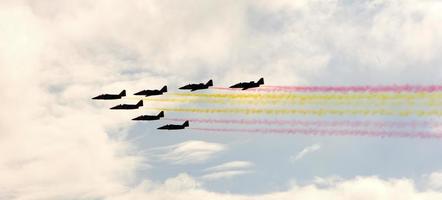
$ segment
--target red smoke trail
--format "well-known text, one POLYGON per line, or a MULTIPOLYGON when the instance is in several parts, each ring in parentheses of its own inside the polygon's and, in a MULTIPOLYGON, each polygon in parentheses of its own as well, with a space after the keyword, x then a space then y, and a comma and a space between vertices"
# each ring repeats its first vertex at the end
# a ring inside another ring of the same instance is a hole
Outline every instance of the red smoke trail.
POLYGON ((309 121, 305 120, 278 120, 256 119, 215 119, 193 118, 190 119, 186 118, 165 118, 165 120, 177 122, 181 122, 187 120, 191 122, 197 123, 218 124, 230 124, 253 125, 276 125, 280 126, 284 125, 295 126, 304 126, 327 127, 340 127, 344 126, 353 127, 363 127, 386 128, 408 128, 427 127, 434 128, 441 127, 442 123, 438 123, 426 121, 411 121, 407 122, 393 121, 338 121, 312 120, 309 121))
MULTIPOLYGON (((442 91, 442 85, 430 85, 426 86, 416 85, 393 85, 389 86, 264 86, 257 88, 253 88, 245 91, 281 91, 304 92, 393 92, 397 93, 402 92, 438 92, 442 91)), ((227 88, 223 87, 212 87, 213 89, 228 90, 239 90, 237 89, 227 88)))
POLYGON ((360 136, 383 137, 398 137, 421 138, 431 138, 442 139, 442 133, 426 132, 412 132, 390 131, 377 131, 355 130, 334 130, 312 129, 252 129, 220 128, 188 128, 192 130, 210 132, 214 132, 247 133, 252 133, 275 134, 291 134, 295 135, 300 134, 300 135, 323 136, 360 136))
POLYGON ((240 89, 242 88, 234 88, 222 87, 218 87, 214 86, 209 88, 213 89, 222 90, 238 91, 255 91, 259 88, 252 88, 245 90, 240 89))

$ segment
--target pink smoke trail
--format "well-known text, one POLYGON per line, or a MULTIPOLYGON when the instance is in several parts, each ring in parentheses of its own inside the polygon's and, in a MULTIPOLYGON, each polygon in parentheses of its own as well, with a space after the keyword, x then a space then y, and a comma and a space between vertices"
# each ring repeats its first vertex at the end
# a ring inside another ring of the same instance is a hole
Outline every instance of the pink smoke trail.
MULTIPOLYGON (((442 85, 429 85, 425 86, 419 85, 392 85, 388 86, 262 86, 258 88, 254 88, 244 91, 276 91, 309 92, 393 92, 397 93, 402 92, 438 92, 442 91, 442 85)), ((228 90, 239 90, 237 89, 227 88, 223 87, 212 87, 213 89, 228 90)))
POLYGON ((248 129, 226 128, 188 128, 192 130, 211 132, 215 132, 246 133, 252 133, 275 134, 291 134, 295 135, 300 134, 300 135, 321 136, 360 136, 383 137, 397 137, 420 138, 429 138, 442 139, 442 133, 426 132, 412 132, 390 131, 377 131, 355 130, 332 130, 310 129, 248 129))
POLYGON ((340 127, 344 126, 353 127, 363 127, 386 128, 408 128, 427 127, 434 128, 441 127, 442 123, 438 123, 426 121, 410 121, 406 122, 398 121, 352 121, 348 120, 344 121, 336 121, 314 120, 278 120, 256 119, 216 119, 194 118, 189 119, 187 118, 164 118, 167 120, 177 122, 181 122, 187 120, 191 122, 197 123, 216 124, 230 124, 253 125, 276 125, 280 126, 284 125, 295 126, 301 126, 330 127, 340 127))

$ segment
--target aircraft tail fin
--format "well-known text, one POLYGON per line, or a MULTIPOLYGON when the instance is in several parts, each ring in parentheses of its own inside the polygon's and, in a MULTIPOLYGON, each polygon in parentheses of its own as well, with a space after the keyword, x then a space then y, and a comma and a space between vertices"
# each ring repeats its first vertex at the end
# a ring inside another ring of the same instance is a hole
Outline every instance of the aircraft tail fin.
POLYGON ((183 124, 184 127, 188 127, 189 125, 189 121, 186 120, 183 124))
POLYGON ((119 95, 119 96, 124 97, 122 96, 126 96, 126 90, 122 90, 119 95))
POLYGON ((143 106, 143 100, 141 100, 135 105, 139 106, 143 106))
POLYGON ((164 117, 164 111, 161 111, 158 115, 158 117, 164 117))
POLYGON ((168 90, 166 84, 165 87, 164 85, 160 91, 163 92, 167 92, 168 90))
POLYGON ((264 83, 264 78, 260 78, 257 83, 261 85, 265 84, 264 83))
POLYGON ((213 86, 213 82, 211 78, 206 84, 208 86, 213 86))

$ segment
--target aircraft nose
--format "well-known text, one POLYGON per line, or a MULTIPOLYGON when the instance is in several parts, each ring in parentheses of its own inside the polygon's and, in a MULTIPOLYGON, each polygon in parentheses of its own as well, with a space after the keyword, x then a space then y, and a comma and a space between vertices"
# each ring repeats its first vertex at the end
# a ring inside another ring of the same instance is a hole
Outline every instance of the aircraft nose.
POLYGON ((141 95, 142 93, 142 91, 135 93, 133 94, 135 95, 141 95))

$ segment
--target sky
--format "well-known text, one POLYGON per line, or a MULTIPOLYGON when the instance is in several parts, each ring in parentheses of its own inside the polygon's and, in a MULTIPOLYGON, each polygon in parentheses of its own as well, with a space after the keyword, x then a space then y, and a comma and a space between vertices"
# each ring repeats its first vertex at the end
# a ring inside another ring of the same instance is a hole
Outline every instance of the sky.
MULTIPOLYGON (((158 89, 167 84, 170 93, 178 92, 177 88, 188 83, 198 83, 213 79, 216 86, 228 86, 237 82, 255 80, 265 77, 265 85, 306 86, 385 85, 403 84, 420 85, 439 85, 442 77, 442 26, 442 2, 435 0, 329 0, 325 1, 255 0, 174 0, 131 0, 127 1, 105 0, 52 1, 46 0, 0 0, 0 100, 0 199, 229 199, 233 200, 310 199, 365 199, 375 200, 398 199, 411 200, 442 199, 442 141, 437 139, 364 137, 360 136, 320 136, 249 133, 213 133, 189 129, 171 133, 155 130, 158 126, 172 122, 164 120, 146 123, 130 121, 135 116, 158 112, 147 108, 162 107, 165 103, 145 100, 145 109, 118 112, 108 109, 117 103, 136 103, 138 99, 129 97, 116 101, 92 101, 92 97, 102 93, 118 93, 125 88, 129 95, 144 89, 158 89)), ((168 118, 221 117, 225 119, 250 119, 256 116, 166 112, 168 118)), ((186 107, 211 108, 204 104, 172 102, 165 105, 176 108, 186 107)), ((279 120, 315 118, 299 116, 270 116, 279 120)), ((371 116, 362 119, 391 121, 399 118, 371 116)), ((329 120, 349 120, 354 118, 330 116, 329 120)), ((424 118, 435 123, 439 120, 437 116, 424 118)), ((198 93, 221 92, 209 90, 198 93)), ((406 116, 404 120, 417 120, 406 116)), ((217 105, 224 108, 230 105, 217 105)))

